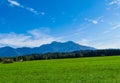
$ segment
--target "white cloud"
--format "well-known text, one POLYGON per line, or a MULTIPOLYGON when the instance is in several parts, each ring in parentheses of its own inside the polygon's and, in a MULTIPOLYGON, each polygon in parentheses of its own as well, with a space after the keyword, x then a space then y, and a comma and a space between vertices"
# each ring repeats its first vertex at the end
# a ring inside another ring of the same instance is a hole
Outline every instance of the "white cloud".
POLYGON ((37 15, 39 14, 39 12, 32 8, 26 7, 25 9, 37 15))
POLYGON ((14 0, 9 0, 7 1, 11 4, 9 5, 16 6, 23 8, 23 6, 18 2, 14 0))
POLYGON ((120 6, 120 0, 112 0, 110 3, 109 1, 109 5, 116 5, 120 6))
POLYGON ((43 44, 45 44, 49 43, 53 41, 59 41, 59 38, 56 38, 52 36, 48 35, 37 29, 33 30, 28 31, 27 35, 25 34, 17 34, 13 32, 9 33, 6 33, 2 34, 1 32, 0 37, 0 46, 5 46, 20 47, 37 47, 43 44))
POLYGON ((42 33, 44 32, 38 29, 33 29, 35 30, 31 30, 27 32, 32 35, 35 39, 42 39, 51 38, 51 36, 44 33, 42 33))
POLYGON ((15 6, 25 9, 37 15, 45 15, 45 12, 41 12, 37 11, 33 8, 24 6, 22 5, 18 2, 14 0, 8 0, 10 6, 14 7, 15 6))
POLYGON ((101 42, 94 45, 93 46, 99 49, 107 49, 116 48, 114 49, 120 48, 120 43, 115 41, 109 42, 111 41, 107 42, 101 42))
POLYGON ((118 24, 113 24, 115 25, 111 26, 111 28, 103 32, 105 34, 112 32, 112 31, 120 29, 120 23, 116 23, 118 24))
POLYGON ((90 45, 91 40, 85 39, 83 39, 77 43, 81 44, 79 45, 88 45, 86 46, 90 45))
POLYGON ((101 16, 96 19, 93 19, 85 18, 85 20, 92 23, 93 24, 97 24, 101 22, 103 22, 105 21, 101 18, 104 16, 101 16))
POLYGON ((45 12, 41 12, 41 15, 45 15, 45 12))
POLYGON ((111 28, 112 30, 119 29, 120 28, 120 24, 117 24, 111 28))
POLYGON ((98 21, 96 20, 92 20, 93 25, 94 24, 98 24, 98 21))
POLYGON ((108 10, 115 9, 119 9, 120 7, 120 0, 108 0, 107 3, 109 7, 107 8, 108 10))

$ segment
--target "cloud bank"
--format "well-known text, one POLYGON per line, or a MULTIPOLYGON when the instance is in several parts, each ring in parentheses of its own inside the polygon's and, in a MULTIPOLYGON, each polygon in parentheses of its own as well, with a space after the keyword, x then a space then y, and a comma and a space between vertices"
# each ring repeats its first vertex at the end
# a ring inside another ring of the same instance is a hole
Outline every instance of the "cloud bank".
POLYGON ((0 47, 8 46, 15 47, 37 47, 43 44, 47 44, 52 42, 53 41, 58 41, 59 39, 60 38, 56 38, 47 34, 43 33, 42 31, 38 29, 33 29, 35 30, 31 30, 26 33, 28 34, 18 34, 13 32, 7 33, 0 33, 0 47))

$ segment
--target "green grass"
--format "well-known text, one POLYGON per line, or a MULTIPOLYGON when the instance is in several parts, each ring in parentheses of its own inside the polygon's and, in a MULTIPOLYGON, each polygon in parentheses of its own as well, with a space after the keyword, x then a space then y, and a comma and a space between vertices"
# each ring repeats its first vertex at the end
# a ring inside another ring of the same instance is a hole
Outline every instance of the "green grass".
POLYGON ((83 58, 65 59, 53 60, 49 60, 33 61, 21 62, 17 62, 10 64, 4 64, 0 63, 0 83, 120 83, 120 57, 118 56, 114 56, 110 57, 99 57, 83 58))

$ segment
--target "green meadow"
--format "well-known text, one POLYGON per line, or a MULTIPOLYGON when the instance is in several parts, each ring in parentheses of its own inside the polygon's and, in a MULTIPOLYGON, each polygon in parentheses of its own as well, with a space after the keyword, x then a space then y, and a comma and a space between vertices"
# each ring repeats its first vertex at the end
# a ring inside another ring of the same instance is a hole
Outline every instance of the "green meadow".
POLYGON ((28 61, 24 62, 16 62, 8 64, 4 64, 0 63, 0 83, 120 83, 120 56, 114 56, 110 57, 100 57, 82 58, 62 59, 48 60, 28 61))

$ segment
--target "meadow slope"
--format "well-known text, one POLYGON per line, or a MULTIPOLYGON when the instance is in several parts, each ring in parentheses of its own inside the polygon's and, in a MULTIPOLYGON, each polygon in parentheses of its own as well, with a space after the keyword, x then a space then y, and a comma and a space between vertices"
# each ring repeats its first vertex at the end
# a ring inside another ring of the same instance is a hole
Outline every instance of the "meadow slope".
POLYGON ((65 59, 51 60, 47 60, 31 61, 21 62, 17 62, 10 64, 4 64, 0 63, 0 83, 120 83, 120 56, 113 56, 111 57, 99 57, 83 58, 65 59))

